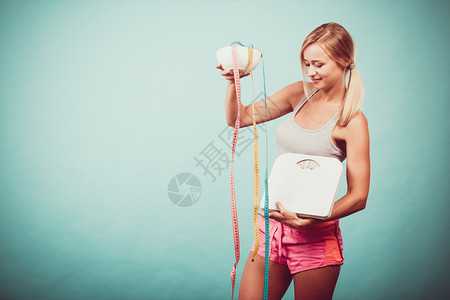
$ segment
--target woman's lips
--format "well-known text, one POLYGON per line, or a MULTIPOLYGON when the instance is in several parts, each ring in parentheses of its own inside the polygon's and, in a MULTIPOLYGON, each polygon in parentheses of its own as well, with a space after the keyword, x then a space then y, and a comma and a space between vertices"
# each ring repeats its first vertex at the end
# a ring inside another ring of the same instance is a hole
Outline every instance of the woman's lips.
POLYGON ((313 83, 316 83, 320 81, 322 79, 311 79, 313 83))

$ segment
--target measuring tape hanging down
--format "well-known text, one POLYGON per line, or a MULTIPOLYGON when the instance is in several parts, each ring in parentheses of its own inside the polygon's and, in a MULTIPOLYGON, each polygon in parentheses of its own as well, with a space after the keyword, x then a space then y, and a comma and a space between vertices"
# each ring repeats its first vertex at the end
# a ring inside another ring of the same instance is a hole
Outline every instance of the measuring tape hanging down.
MULTIPOLYGON (((236 120, 234 128, 232 147, 231 172, 231 202, 232 220, 236 262, 233 267, 231 272, 232 290, 232 298, 233 300, 236 275, 236 268, 240 258, 239 232, 237 215, 233 166, 234 155, 237 142, 240 124, 241 90, 239 74, 239 70, 236 46, 234 44, 238 44, 243 45, 238 42, 234 42, 232 47, 232 56, 234 77, 237 100, 238 108, 236 120)), ((257 222, 257 218, 259 207, 259 178, 258 155, 258 137, 256 125, 254 99, 253 59, 253 46, 248 48, 248 63, 247 67, 250 66, 250 70, 252 81, 252 117, 254 133, 254 195, 253 220, 255 239, 255 248, 252 257, 252 263, 258 251, 260 245, 259 238, 259 228, 257 222)), ((265 122, 266 136, 266 153, 265 192, 265 206, 264 210, 265 222, 265 262, 264 285, 264 299, 268 298, 269 262, 269 250, 270 246, 269 235, 270 230, 269 226, 268 207, 268 151, 267 126, 265 122)), ((261 57, 263 65, 264 94, 265 110, 265 120, 267 123, 267 109, 265 77, 263 57, 261 57)))
POLYGON ((252 118, 254 133, 254 197, 253 216, 253 220, 255 243, 255 247, 254 251, 252 255, 252 263, 259 249, 260 244, 259 237, 259 228, 257 220, 258 213, 259 207, 259 169, 258 156, 259 158, 258 149, 258 135, 257 131, 255 113, 254 90, 253 66, 253 46, 251 45, 252 48, 248 48, 249 53, 250 73, 252 80, 252 118))
POLYGON ((236 267, 239 261, 240 257, 239 233, 236 204, 234 179, 233 168, 234 155, 239 131, 240 123, 241 92, 240 85, 239 71, 237 59, 236 47, 234 45, 232 48, 233 66, 235 85, 237 98, 238 110, 234 129, 232 147, 231 172, 231 208, 232 214, 233 232, 235 248, 235 253, 236 261, 233 267, 231 272, 232 288, 232 298, 233 300, 236 275, 236 267))
POLYGON ((265 129, 266 145, 266 157, 265 180, 264 178, 265 186, 265 204, 264 208, 265 226, 265 263, 264 286, 264 300, 268 299, 269 272, 269 254, 270 244, 269 235, 270 231, 269 220, 269 211, 268 206, 269 208, 268 187, 268 145, 267 122, 268 118, 267 109, 267 101, 265 80, 264 59, 262 56, 263 77, 264 89, 265 116, 265 121, 264 125, 266 130, 265 129))

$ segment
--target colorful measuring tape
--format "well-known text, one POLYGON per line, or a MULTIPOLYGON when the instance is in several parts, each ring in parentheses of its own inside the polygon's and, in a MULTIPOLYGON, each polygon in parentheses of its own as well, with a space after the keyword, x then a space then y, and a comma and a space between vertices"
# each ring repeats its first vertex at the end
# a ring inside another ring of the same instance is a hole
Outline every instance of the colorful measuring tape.
POLYGON ((264 206, 265 228, 265 265, 264 288, 264 300, 268 300, 269 271, 269 254, 270 244, 269 235, 270 231, 269 220, 269 211, 268 206, 269 208, 268 187, 268 146, 267 123, 268 118, 267 109, 267 101, 265 79, 264 60, 261 56, 262 61, 263 73, 265 108, 265 120, 264 127, 265 125, 266 148, 266 160, 265 177, 264 182, 265 180, 265 202, 264 206))
POLYGON ((259 175, 258 156, 259 158, 258 149, 258 135, 257 131, 255 114, 254 89, 254 81, 252 69, 253 69, 253 46, 248 48, 248 58, 250 70, 250 74, 252 79, 252 118, 254 133, 254 195, 253 218, 253 222, 255 242, 255 248, 252 257, 252 262, 254 261, 254 257, 256 256, 259 249, 260 244, 259 237, 259 230, 257 220, 258 213, 259 207, 259 175))
POLYGON ((240 257, 239 236, 239 232, 237 214, 235 192, 234 176, 233 171, 233 167, 234 155, 239 131, 240 123, 241 92, 240 85, 239 71, 237 59, 236 47, 232 46, 233 69, 234 73, 235 86, 237 98, 238 110, 234 128, 232 148, 231 171, 231 206, 232 214, 233 232, 235 249, 235 253, 236 261, 233 267, 231 272, 232 288, 232 300, 234 295, 235 280, 236 276, 236 267, 239 261, 240 257))
MULTIPOLYGON (((233 42, 232 47, 233 69, 238 108, 237 116, 234 129, 232 149, 231 172, 231 203, 234 241, 236 261, 231 271, 232 289, 232 298, 233 300, 236 275, 236 267, 240 258, 239 235, 236 204, 233 165, 234 156, 240 125, 241 89, 240 85, 239 70, 237 56, 236 44, 243 46, 240 42, 233 42)), ((260 245, 259 238, 259 229, 257 221, 257 217, 259 208, 259 181, 258 152, 258 137, 256 125, 254 99, 254 82, 252 68, 253 70, 253 46, 247 48, 249 52, 248 66, 250 66, 250 70, 252 81, 252 117, 254 132, 254 195, 253 220, 255 239, 255 248, 252 257, 252 263, 258 251, 260 245)), ((265 122, 266 142, 266 153, 265 194, 265 207, 264 211, 265 221, 265 232, 269 234, 268 199, 268 153, 267 130, 267 126, 265 122)), ((267 299, 268 295, 269 265, 269 235, 265 233, 265 263, 264 286, 264 299, 267 299)), ((265 121, 267 120, 267 110, 265 77, 263 57, 261 57, 263 65, 264 93, 265 111, 265 121)))

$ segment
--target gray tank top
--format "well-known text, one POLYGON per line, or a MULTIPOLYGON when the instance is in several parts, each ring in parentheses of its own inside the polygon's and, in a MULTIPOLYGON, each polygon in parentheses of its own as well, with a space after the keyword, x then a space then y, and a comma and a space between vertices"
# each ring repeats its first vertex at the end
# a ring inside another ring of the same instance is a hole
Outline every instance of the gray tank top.
MULTIPOLYGON (((277 157, 284 153, 299 153, 304 154, 338 158, 342 163, 346 158, 346 153, 339 149, 333 142, 331 134, 338 120, 338 111, 333 117, 333 118, 320 128, 316 130, 308 130, 301 127, 295 122, 294 117, 299 110, 306 102, 308 98, 305 97, 298 103, 293 112, 289 114, 285 120, 277 127, 276 132, 277 157)), ((311 91, 311 96, 317 92, 317 88, 311 91)))

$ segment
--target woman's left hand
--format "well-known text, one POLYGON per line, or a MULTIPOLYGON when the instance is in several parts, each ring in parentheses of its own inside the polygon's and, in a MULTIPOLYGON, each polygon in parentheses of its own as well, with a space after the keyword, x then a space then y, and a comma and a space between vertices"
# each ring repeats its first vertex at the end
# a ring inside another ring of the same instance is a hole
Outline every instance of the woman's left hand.
MULTIPOLYGON (((295 213, 291 211, 286 209, 280 202, 276 202, 277 207, 279 211, 269 213, 269 218, 271 218, 284 224, 295 229, 299 229, 308 227, 316 224, 320 222, 319 221, 315 219, 309 218, 299 218, 295 213)), ((264 215, 261 212, 260 215, 264 215)))

